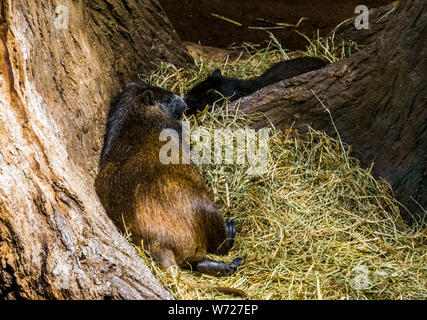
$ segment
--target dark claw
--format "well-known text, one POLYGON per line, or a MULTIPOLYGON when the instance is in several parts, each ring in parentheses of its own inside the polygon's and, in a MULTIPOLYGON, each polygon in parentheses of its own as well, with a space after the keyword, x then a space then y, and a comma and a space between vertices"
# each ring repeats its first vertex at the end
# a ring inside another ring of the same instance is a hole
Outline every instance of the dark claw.
POLYGON ((236 232, 235 221, 232 219, 227 219, 226 222, 228 233, 227 231, 228 235, 227 238, 230 239, 234 239, 236 232))

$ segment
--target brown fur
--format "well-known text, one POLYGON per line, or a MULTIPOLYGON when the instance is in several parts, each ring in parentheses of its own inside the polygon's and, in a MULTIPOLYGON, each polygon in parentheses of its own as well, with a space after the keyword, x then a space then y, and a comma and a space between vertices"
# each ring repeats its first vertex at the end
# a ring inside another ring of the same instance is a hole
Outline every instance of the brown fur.
POLYGON ((227 238, 227 227, 222 214, 215 206, 196 166, 192 164, 162 164, 159 159, 159 152, 164 143, 159 141, 160 132, 165 128, 179 128, 177 120, 162 110, 157 102, 166 91, 158 88, 150 88, 154 97, 155 105, 145 105, 141 96, 146 88, 138 87, 128 95, 123 94, 113 102, 112 109, 119 99, 127 108, 127 115, 122 123, 109 152, 101 159, 100 170, 95 182, 96 191, 108 214, 119 228, 124 232, 124 222, 131 230, 133 243, 140 245, 142 239, 144 246, 164 268, 176 265, 183 266, 206 259, 206 252, 225 254, 232 248, 227 238))

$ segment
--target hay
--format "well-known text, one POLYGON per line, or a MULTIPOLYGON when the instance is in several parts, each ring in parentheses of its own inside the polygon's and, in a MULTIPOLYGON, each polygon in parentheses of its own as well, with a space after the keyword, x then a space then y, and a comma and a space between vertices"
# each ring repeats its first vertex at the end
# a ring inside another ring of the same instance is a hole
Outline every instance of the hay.
MULTIPOLYGON (((257 176, 249 176, 245 165, 201 165, 200 169, 209 188, 213 191, 216 203, 226 215, 235 219, 238 230, 234 247, 226 257, 211 257, 217 260, 230 262, 234 257, 244 257, 244 264, 238 272, 227 278, 219 278, 183 270, 178 274, 163 270, 140 248, 136 248, 145 262, 169 292, 177 299, 229 299, 233 297, 188 287, 182 276, 202 285, 233 287, 244 290, 251 299, 427 299, 426 229, 419 225, 411 227, 406 226, 400 218, 398 205, 387 182, 373 178, 369 169, 360 168, 349 147, 323 133, 310 129, 307 134, 301 135, 291 129, 284 133, 272 127, 270 132, 267 174, 257 176)), ((283 48, 278 48, 272 40, 266 48, 255 52, 247 45, 242 48, 242 52, 251 53, 249 58, 213 63, 206 56, 197 60, 194 69, 183 70, 169 64, 162 64, 156 72, 151 75, 150 82, 182 94, 218 67, 228 76, 247 78, 260 74, 275 62, 283 59, 283 48)), ((211 131, 224 127, 243 128, 251 124, 259 115, 245 115, 236 110, 232 111, 218 105, 213 112, 204 112, 191 120, 193 130, 201 126, 211 131)), ((311 47, 317 41, 311 41, 306 55, 320 54, 327 61, 336 61, 345 50, 330 50, 337 47, 323 45, 316 50, 311 47)))
POLYGON ((351 40, 345 41, 344 40, 338 41, 335 38, 335 29, 330 35, 323 37, 319 36, 319 30, 315 39, 311 39, 305 35, 297 31, 296 32, 306 39, 309 43, 306 48, 306 51, 301 53, 310 56, 318 57, 330 63, 338 61, 350 56, 358 51, 359 51, 359 46, 355 42, 351 40))

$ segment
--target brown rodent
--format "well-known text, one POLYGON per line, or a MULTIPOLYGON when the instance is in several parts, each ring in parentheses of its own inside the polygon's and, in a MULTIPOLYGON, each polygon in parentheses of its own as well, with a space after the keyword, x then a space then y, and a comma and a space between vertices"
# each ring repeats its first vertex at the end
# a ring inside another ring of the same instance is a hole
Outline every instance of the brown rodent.
POLYGON ((215 206, 195 164, 162 164, 159 158, 159 153, 164 142, 159 141, 160 132, 164 129, 171 128, 181 133, 181 128, 178 121, 184 111, 186 105, 182 98, 166 90, 136 83, 132 83, 112 101, 109 111, 100 162, 100 170, 95 182, 96 191, 107 213, 124 233, 124 224, 130 229, 133 243, 140 245, 142 240, 144 246, 163 267, 189 267, 200 272, 222 276, 229 275, 238 269, 243 259, 237 258, 231 264, 211 260, 206 257, 207 252, 222 255, 227 254, 233 245, 235 233, 235 224, 233 220, 225 220, 222 214, 215 206))

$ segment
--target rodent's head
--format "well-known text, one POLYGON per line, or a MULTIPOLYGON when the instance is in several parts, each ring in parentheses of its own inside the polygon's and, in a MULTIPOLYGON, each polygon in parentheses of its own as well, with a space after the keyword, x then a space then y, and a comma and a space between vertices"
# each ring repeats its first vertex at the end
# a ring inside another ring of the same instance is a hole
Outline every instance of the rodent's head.
POLYGON ((135 88, 137 91, 136 95, 141 100, 143 105, 148 106, 157 106, 165 113, 171 116, 176 119, 180 119, 182 116, 187 106, 184 100, 179 96, 167 90, 158 87, 148 86, 145 87, 138 84, 130 84, 136 86, 135 88))
POLYGON ((227 79, 223 77, 220 70, 216 69, 211 75, 203 81, 198 84, 190 90, 184 97, 184 99, 187 104, 189 108, 188 114, 194 114, 195 112, 203 110, 207 105, 211 105, 215 102, 220 100, 224 97, 227 92, 224 91, 224 85, 227 79))
POLYGON ((127 88, 115 97, 111 103, 107 121, 103 147, 100 161, 102 163, 112 148, 120 132, 127 122, 137 121, 137 125, 144 124, 153 127, 169 126, 174 124, 178 126, 178 121, 182 116, 187 106, 184 100, 179 96, 167 90, 157 87, 149 86, 138 83, 130 83, 127 88))

